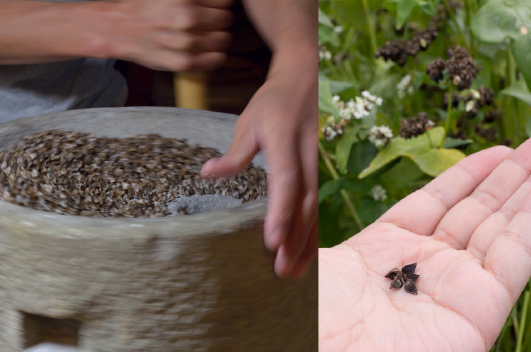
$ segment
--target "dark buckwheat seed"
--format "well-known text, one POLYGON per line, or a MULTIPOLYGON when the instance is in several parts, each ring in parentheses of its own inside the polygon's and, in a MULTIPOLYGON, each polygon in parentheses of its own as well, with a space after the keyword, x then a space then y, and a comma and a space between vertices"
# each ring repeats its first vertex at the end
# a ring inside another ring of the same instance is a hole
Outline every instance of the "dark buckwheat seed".
POLYGON ((412 294, 417 295, 418 293, 415 283, 420 275, 414 274, 417 264, 413 263, 405 266, 401 270, 397 268, 392 269, 385 277, 391 279, 392 281, 390 288, 395 288, 400 289, 403 285, 406 292, 412 294))
MULTIPOLYGON (((210 181, 202 180, 199 173, 204 162, 221 154, 216 149, 188 145, 185 140, 166 138, 156 135, 142 135, 124 139, 108 138, 99 138, 82 133, 53 130, 26 137, 0 154, 0 200, 36 209, 67 215, 110 217, 159 217, 171 214, 166 205, 177 198, 199 194, 226 194, 225 186, 214 180, 210 181)), ((228 195, 248 201, 261 198, 266 195, 267 190, 265 170, 251 165, 233 179, 234 188, 239 191, 228 195)), ((181 209, 180 214, 187 213, 186 209, 181 209)))

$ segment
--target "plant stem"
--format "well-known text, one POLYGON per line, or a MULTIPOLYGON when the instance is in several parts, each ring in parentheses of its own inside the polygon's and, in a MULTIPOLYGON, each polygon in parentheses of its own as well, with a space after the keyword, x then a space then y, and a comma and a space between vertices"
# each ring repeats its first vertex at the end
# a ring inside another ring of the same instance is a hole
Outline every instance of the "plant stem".
POLYGON ((451 119, 452 99, 452 85, 451 81, 449 85, 448 98, 447 115, 445 123, 445 126, 446 134, 448 134, 451 126, 451 119))
POLYGON ((443 0, 443 3, 447 12, 454 24, 463 42, 463 45, 468 49, 469 49, 469 45, 468 45, 465 37, 459 25, 455 16, 449 5, 448 0, 443 0))
POLYGON ((516 334, 518 334, 519 328, 519 323, 517 317, 517 305, 515 305, 512 310, 510 315, 513 321, 513 325, 515 333, 516 334))
POLYGON ((514 81, 515 79, 515 72, 513 64, 513 59, 510 47, 508 47, 505 53, 506 53, 506 76, 505 87, 509 88, 514 81))
POLYGON ((506 334, 507 330, 509 326, 509 322, 507 321, 504 325, 500 334, 497 340, 496 345, 496 352, 501 351, 502 343, 506 334))
MULTIPOLYGON (((355 207, 346 191, 342 189, 340 192, 354 220, 360 231, 364 229, 364 226, 357 212, 355 207)), ((325 149, 322 145, 321 140, 318 143, 319 152, 329 171, 334 179, 337 180, 340 178, 337 172, 331 162, 325 149)))
POLYGON ((525 327, 528 307, 530 295, 530 291, 528 290, 527 290, 524 295, 524 301, 521 315, 520 328, 518 332, 517 338, 517 342, 515 352, 521 352, 522 350, 522 343, 525 327))
POLYGON ((365 12, 368 30, 369 33, 372 52, 373 57, 376 52, 378 47, 376 38, 376 34, 374 24, 372 21, 372 17, 370 11, 368 3, 368 0, 362 0, 365 12))
MULTIPOLYGON (((466 24, 467 28, 471 28, 471 15, 472 17, 471 11, 471 7, 470 0, 465 0, 466 18, 466 24)), ((475 45, 475 39, 471 29, 469 30, 470 36, 470 47, 472 56, 476 56, 477 53, 475 45)))

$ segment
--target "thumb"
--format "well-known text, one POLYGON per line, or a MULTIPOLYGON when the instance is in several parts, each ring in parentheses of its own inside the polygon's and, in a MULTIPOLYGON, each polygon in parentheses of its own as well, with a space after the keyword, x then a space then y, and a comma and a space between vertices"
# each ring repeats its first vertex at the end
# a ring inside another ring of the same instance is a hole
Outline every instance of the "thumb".
POLYGON ((204 164, 201 170, 201 176, 205 178, 220 177, 229 177, 237 174, 250 164, 259 149, 256 137, 251 130, 239 129, 236 128, 236 132, 232 142, 225 154, 221 157, 211 159, 204 164))

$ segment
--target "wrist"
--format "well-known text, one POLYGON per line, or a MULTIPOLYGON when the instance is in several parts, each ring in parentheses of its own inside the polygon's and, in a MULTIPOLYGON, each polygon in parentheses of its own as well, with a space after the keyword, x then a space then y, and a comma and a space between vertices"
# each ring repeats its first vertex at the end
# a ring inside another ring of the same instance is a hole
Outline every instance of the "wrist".
POLYGON ((304 79, 317 80, 318 72, 318 52, 317 41, 313 43, 306 41, 307 42, 287 43, 283 46, 278 46, 274 54, 270 68, 268 78, 280 75, 297 76, 297 79, 304 79))
POLYGON ((73 6, 71 10, 72 19, 76 24, 76 36, 78 36, 78 44, 72 46, 73 55, 80 57, 89 57, 101 59, 118 59, 119 57, 113 44, 113 36, 111 22, 112 24, 112 10, 118 3, 107 1, 85 1, 87 2, 72 3, 73 6))

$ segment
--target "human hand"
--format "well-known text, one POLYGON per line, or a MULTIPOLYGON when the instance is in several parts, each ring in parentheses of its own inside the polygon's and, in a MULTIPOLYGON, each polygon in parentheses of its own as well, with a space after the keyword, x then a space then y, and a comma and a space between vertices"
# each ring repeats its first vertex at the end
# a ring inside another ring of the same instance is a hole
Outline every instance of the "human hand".
POLYGON ((233 15, 227 8, 232 4, 232 0, 161 0, 157 1, 137 0, 120 0, 115 2, 107 1, 100 2, 102 9, 99 13, 103 20, 98 22, 101 26, 103 42, 101 50, 106 58, 116 58, 135 62, 153 69, 171 71, 188 71, 213 69, 222 63, 226 57, 223 51, 230 43, 230 35, 227 30, 233 22, 233 15))
POLYGON ((251 162, 256 153, 260 150, 264 153, 268 164, 268 212, 265 224, 265 244, 272 251, 277 251, 275 262, 275 270, 278 276, 285 277, 300 278, 305 274, 317 253, 318 242, 317 225, 317 146, 318 130, 317 107, 317 70, 307 70, 296 68, 273 71, 267 81, 257 92, 235 125, 233 141, 223 157, 210 160, 203 166, 202 173, 203 177, 230 176, 237 174, 251 162))
POLYGON ((488 351, 498 336, 512 308, 531 276, 531 139, 514 151, 506 147, 494 147, 469 156, 442 174, 424 188, 410 195, 392 208, 373 224, 347 241, 333 248, 319 250, 319 351, 446 351, 488 351), (418 263, 415 273, 421 276, 416 282, 418 296, 407 293, 403 290, 390 289, 391 280, 384 277, 394 267, 400 268, 409 263, 418 263))

